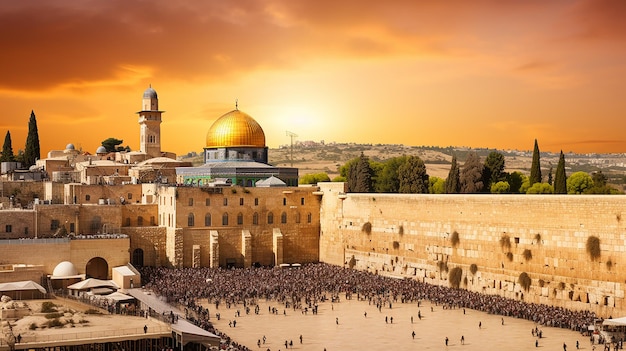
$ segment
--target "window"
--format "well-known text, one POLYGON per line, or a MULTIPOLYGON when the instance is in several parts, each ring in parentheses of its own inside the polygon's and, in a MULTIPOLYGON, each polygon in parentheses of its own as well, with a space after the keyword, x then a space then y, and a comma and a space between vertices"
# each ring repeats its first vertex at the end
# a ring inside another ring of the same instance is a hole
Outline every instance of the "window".
POLYGON ((311 223, 312 221, 312 214, 310 213, 308 213, 307 218, 307 223, 311 223))
POLYGON ((12 231, 12 225, 8 224, 5 227, 5 232, 7 233, 11 233, 12 231))
POLYGON ((138 216, 137 221, 137 226, 143 226, 143 218, 142 216, 138 216))
POLYGON ((287 199, 285 198, 283 198, 283 205, 284 207, 287 203, 287 199))
POLYGON ((206 206, 210 206, 210 198, 206 198, 205 203, 206 206))
POLYGON ((193 198, 189 198, 188 200, 188 204, 189 206, 193 206, 193 198))
POLYGON ((226 206, 228 205, 228 198, 224 198, 223 201, 223 205, 226 206))
POLYGON ((211 214, 209 213, 208 212, 205 216, 205 226, 211 226, 212 219, 211 218, 211 214))
POLYGON ((131 226, 131 220, 128 216, 128 218, 126 218, 126 226, 131 226))
POLYGON ((283 212, 281 215, 281 223, 283 224, 287 223, 287 216, 286 212, 283 212))
POLYGON ((28 227, 25 227, 24 230, 24 235, 28 235, 29 233, 28 227))
POLYGON ((90 201, 90 195, 86 195, 85 197, 85 201, 90 201))
POLYGON ((237 216, 237 224, 239 225, 243 225, 243 215, 244 214, 240 213, 237 216))
POLYGON ((253 225, 258 225, 259 223, 258 224, 259 220, 259 217, 258 213, 255 212, 253 215, 253 225))
POLYGON ((194 226, 194 217, 193 213, 190 213, 188 216, 188 226, 190 227, 194 226))
POLYGON ((156 225, 156 221, 155 216, 151 216, 150 219, 150 226, 154 226, 156 225))
POLYGON ((257 198, 255 198, 254 203, 255 206, 258 206, 259 202, 259 199, 257 198))
POLYGON ((271 212, 269 212, 267 218, 267 223, 269 224, 273 224, 273 213, 271 212))
POLYGON ((301 216, 299 212, 297 214, 296 212, 295 219, 295 223, 300 223, 301 219, 301 216))
POLYGON ((300 200, 302 201, 300 201, 301 205, 304 205, 305 203, 305 199, 303 196, 300 200))
POLYGON ((132 193, 128 193, 127 195, 127 199, 130 200, 132 199, 132 193))
POLYGON ((59 220, 54 219, 52 220, 51 221, 51 225, 50 230, 53 231, 57 230, 60 226, 59 220))
POLYGON ((227 224, 228 226, 228 214, 226 213, 224 213, 222 217, 222 225, 226 226, 227 224))
POLYGON ((244 204, 244 198, 240 198, 240 202, 239 200, 240 204, 240 206, 243 206, 244 204))

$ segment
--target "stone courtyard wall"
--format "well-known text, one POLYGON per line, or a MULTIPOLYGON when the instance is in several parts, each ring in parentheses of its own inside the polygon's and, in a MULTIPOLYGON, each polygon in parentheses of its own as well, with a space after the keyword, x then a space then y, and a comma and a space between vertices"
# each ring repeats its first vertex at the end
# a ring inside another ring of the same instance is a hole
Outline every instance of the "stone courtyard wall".
POLYGON ((626 240, 626 198, 622 196, 524 195, 436 195, 346 194, 344 183, 320 183, 320 190, 324 192, 320 214, 320 261, 397 277, 408 277, 439 285, 450 285, 448 273, 456 267, 462 269, 461 288, 484 293, 501 295, 530 302, 543 303, 577 309, 590 309, 603 316, 617 316, 626 313, 624 290, 626 277, 626 240), (599 239, 599 252, 587 248, 588 240, 599 239), (525 287, 519 281, 524 272, 530 277, 530 285, 525 287))

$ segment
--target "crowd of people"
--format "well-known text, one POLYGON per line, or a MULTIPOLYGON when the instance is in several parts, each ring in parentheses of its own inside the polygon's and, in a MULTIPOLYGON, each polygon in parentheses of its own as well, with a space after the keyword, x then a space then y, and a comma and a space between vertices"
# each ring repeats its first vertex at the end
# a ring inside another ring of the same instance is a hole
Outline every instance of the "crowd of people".
POLYGON ((142 269, 142 277, 145 281, 145 288, 153 291, 172 303, 184 308, 188 318, 204 329, 219 335, 231 349, 248 350, 245 346, 237 344, 226 335, 216 330, 210 322, 210 318, 219 318, 217 311, 220 305, 241 305, 248 314, 251 307, 258 314, 257 300, 262 299, 275 301, 295 310, 314 311, 320 302, 339 302, 341 298, 348 299, 355 298, 368 301, 380 308, 397 303, 418 303, 428 301, 446 308, 468 308, 494 314, 527 319, 540 325, 565 328, 582 332, 597 318, 594 313, 587 311, 575 311, 550 305, 530 303, 494 295, 488 295, 466 290, 433 285, 412 279, 397 279, 341 267, 320 263, 303 265, 298 268, 247 268, 243 269, 197 268, 170 269, 162 267, 146 267, 142 269), (199 303, 200 299, 217 308, 213 314, 199 303))

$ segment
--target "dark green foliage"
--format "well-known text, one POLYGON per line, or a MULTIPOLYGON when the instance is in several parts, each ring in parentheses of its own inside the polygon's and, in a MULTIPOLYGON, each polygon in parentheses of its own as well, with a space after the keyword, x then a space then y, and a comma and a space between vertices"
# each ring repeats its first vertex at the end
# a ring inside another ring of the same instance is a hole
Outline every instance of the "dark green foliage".
POLYGON ((601 172, 603 171, 598 171, 591 174, 592 182, 592 186, 585 190, 583 194, 618 194, 623 193, 607 184, 607 177, 601 172))
POLYGON ((469 269, 473 276, 474 275, 475 275, 478 269, 477 265, 473 263, 474 264, 471 264, 469 269))
POLYGON ((41 308, 41 313, 48 313, 57 312, 56 305, 53 303, 49 301, 46 301, 42 303, 41 308))
POLYGON ((489 190, 492 184, 494 184, 503 179, 503 173, 505 166, 505 160, 504 155, 498 152, 494 151, 487 156, 484 164, 483 175, 484 182, 485 184, 484 189, 489 190))
POLYGON ((40 145, 38 133, 37 123, 34 111, 31 111, 30 119, 28 126, 29 128, 24 152, 23 161, 25 167, 29 167, 35 164, 36 160, 40 159, 40 145))
POLYGON ((428 176, 424 162, 418 156, 409 156, 403 164, 398 168, 399 188, 399 193, 428 193, 428 176))
POLYGON ((122 151, 126 148, 120 146, 123 142, 123 140, 118 139, 114 138, 110 137, 112 138, 108 138, 101 142, 102 146, 104 146, 106 150, 110 153, 111 152, 122 151))
POLYGON ((596 236, 589 236, 586 243, 586 250, 590 257, 592 261, 598 260, 599 259, 601 255, 600 244, 600 239, 596 236))
POLYGON ((2 154, 0 158, 0 162, 11 162, 15 161, 15 157, 13 152, 10 131, 7 131, 5 138, 4 144, 3 145, 2 154))
POLYGON ((510 186, 510 192, 513 193, 519 193, 521 187, 523 183, 523 177, 522 173, 521 173, 517 171, 510 173, 507 178, 507 180, 510 186))
POLYGON ((447 178, 445 184, 445 192, 448 194, 452 194, 459 193, 460 189, 460 170, 457 161, 456 156, 453 156, 450 170, 447 178))
POLYGON ((567 194, 567 179, 565 169, 565 161, 563 152, 561 150, 560 154, 559 159, 556 170, 554 182, 554 194, 567 194))
POLYGON ((553 180, 552 176, 553 170, 552 165, 549 169, 548 178, 547 182, 550 186, 551 185, 553 184, 553 180))
POLYGON ((316 184, 319 182, 329 182, 330 180, 328 174, 324 173, 309 173, 311 174, 306 174, 299 178, 299 184, 316 184))
POLYGON ((45 318, 50 319, 54 319, 59 318, 63 316, 63 314, 58 312, 54 312, 50 313, 47 313, 45 316, 45 318))
POLYGON ((529 185, 531 186, 535 183, 541 183, 542 179, 540 164, 540 153, 538 145, 536 138, 535 140, 533 154, 529 180, 529 185))
POLYGON ((528 291, 531 285, 532 281, 530 277, 526 272, 522 272, 519 277, 518 280, 518 281, 522 288, 526 291, 528 291))
POLYGON ((455 267, 450 270, 450 272, 448 278, 449 278, 450 286, 457 289, 460 287, 460 283, 462 279, 462 275, 463 273, 461 268, 459 267, 455 267))
POLYGON ((532 254, 531 250, 527 249, 525 249, 522 255, 526 261, 528 261, 532 259, 532 254))
POLYGON ((481 193, 484 187, 483 176, 483 166, 477 153, 473 151, 469 151, 467 158, 460 172, 460 192, 465 194, 472 193, 481 193))
POLYGON ((49 328, 60 327, 64 326, 64 323, 57 318, 49 320, 47 323, 46 323, 49 328))
POLYGON ((450 240, 452 247, 457 247, 460 242, 459 233, 456 231, 455 231, 451 234, 450 239, 450 240))
POLYGON ((372 181, 373 172, 368 159, 362 152, 361 155, 356 162, 351 162, 349 166, 348 174, 347 178, 348 182, 348 192, 365 193, 372 192, 373 188, 373 179, 372 181))
POLYGON ((370 234, 371 234, 372 229, 372 225, 369 221, 365 223, 364 223, 362 227, 362 232, 364 232, 369 235, 370 234))
POLYGON ((398 193, 400 187, 399 183, 398 168, 406 162, 407 158, 406 156, 402 156, 398 157, 395 157, 388 160, 384 163, 376 182, 376 191, 383 193, 398 193))

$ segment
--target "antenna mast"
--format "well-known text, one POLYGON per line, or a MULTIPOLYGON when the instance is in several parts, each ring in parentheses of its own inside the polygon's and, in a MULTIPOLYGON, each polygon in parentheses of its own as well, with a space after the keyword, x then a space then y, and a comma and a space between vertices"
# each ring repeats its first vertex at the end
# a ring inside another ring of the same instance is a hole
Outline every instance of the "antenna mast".
POLYGON ((293 146, 294 138, 297 137, 298 137, 298 135, 292 132, 288 131, 286 131, 286 135, 290 137, 291 141, 290 151, 291 167, 293 167, 293 146))

